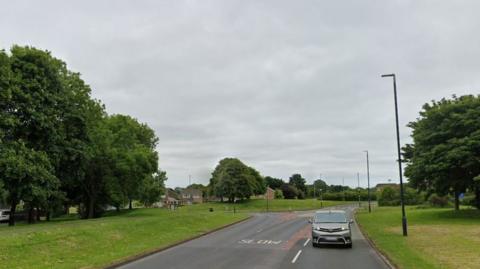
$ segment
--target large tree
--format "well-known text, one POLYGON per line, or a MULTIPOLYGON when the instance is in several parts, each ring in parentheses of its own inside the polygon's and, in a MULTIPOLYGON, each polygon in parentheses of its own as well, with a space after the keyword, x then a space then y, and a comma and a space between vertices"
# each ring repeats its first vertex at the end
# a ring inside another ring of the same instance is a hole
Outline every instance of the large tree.
POLYGON ((112 156, 114 176, 118 181, 120 187, 122 200, 128 201, 129 209, 132 209, 132 200, 138 198, 140 189, 139 188, 146 178, 150 177, 158 170, 158 157, 155 148, 158 140, 153 130, 146 125, 140 123, 135 119, 131 117, 123 115, 114 115, 107 118, 107 125, 112 135, 112 156))
POLYGON ((210 182, 210 187, 214 195, 222 198, 227 198, 229 202, 233 202, 236 198, 243 199, 249 199, 252 194, 263 194, 266 188, 263 179, 257 171, 241 162, 239 159, 233 158, 224 158, 219 163, 213 172, 210 182))
POLYGON ((413 129, 412 135, 413 143, 404 147, 404 158, 407 163, 405 174, 414 187, 443 195, 451 192, 455 199, 455 209, 459 210, 459 194, 469 189, 474 190, 476 194, 477 205, 480 205, 480 193, 478 183, 474 179, 480 172, 480 96, 469 95, 460 97, 455 96, 451 99, 444 99, 425 104, 418 119, 407 125, 413 129))
POLYGON ((305 194, 307 190, 306 185, 306 180, 300 175, 302 174, 293 174, 289 179, 289 184, 295 186, 298 190, 303 192, 305 194))

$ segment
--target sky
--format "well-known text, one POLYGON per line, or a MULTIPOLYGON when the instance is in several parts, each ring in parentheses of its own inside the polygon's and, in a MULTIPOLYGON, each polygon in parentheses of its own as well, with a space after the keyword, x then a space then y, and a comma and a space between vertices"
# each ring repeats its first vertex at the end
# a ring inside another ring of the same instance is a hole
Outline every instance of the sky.
POLYGON ((12 1, 0 0, 0 48, 7 50, 14 44, 31 46, 51 51, 54 56, 65 61, 69 69, 79 72, 92 89, 92 95, 104 103, 109 114, 129 114, 154 129, 158 138, 159 167, 167 172, 169 187, 186 186, 189 182, 207 184, 212 172, 219 160, 225 157, 236 157, 262 174, 287 180, 294 173, 301 173, 309 183, 321 176, 328 184, 342 184, 356 186, 359 172, 361 186, 367 186, 365 149, 369 151, 371 185, 388 182, 398 182, 398 172, 393 89, 391 78, 381 78, 380 74, 393 73, 397 74, 401 144, 410 143, 410 130, 406 125, 417 118, 424 103, 453 95, 480 94, 480 36, 479 1, 439 1, 435 0, 393 1, 374 0, 354 1, 219 0, 91 1, 12 1))

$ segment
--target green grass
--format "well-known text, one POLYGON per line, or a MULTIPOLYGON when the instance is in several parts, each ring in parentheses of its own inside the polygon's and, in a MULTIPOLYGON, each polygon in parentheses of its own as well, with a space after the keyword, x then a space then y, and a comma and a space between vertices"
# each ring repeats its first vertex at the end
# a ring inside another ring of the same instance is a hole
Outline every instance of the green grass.
MULTIPOLYGON (((281 199, 268 200, 268 209, 270 212, 289 211, 294 211, 307 210, 318 209, 322 207, 320 206, 326 207, 338 205, 348 203, 356 203, 354 202, 332 201, 321 201, 314 199, 295 200, 281 199)), ((267 204, 266 200, 262 199, 253 199, 249 200, 246 200, 242 202, 238 202, 234 205, 236 210, 242 212, 265 212, 267 208, 267 204)), ((230 211, 233 210, 234 204, 223 203, 217 202, 219 203, 209 203, 209 205, 220 210, 226 210, 230 211)))
POLYGON ((246 214, 234 214, 217 211, 209 213, 205 206, 192 206, 183 208, 174 212, 164 209, 139 209, 121 212, 119 215, 90 220, 79 220, 57 221, 32 225, 20 225, 16 227, 8 227, 3 224, 0 228, 0 268, 94 268, 103 266, 130 256, 166 246, 247 217, 246 214))
MULTIPOLYGON (((254 199, 235 204, 237 214, 233 214, 233 205, 224 203, 209 203, 182 207, 176 211, 171 211, 164 209, 135 209, 131 211, 125 210, 119 213, 109 212, 105 217, 91 220, 79 220, 73 215, 66 216, 47 222, 31 225, 20 223, 14 227, 0 225, 0 268, 98 268, 129 257, 164 247, 247 217, 248 213, 266 211, 266 200, 254 199), (214 212, 209 212, 209 208, 213 208, 214 212)), ((307 200, 269 200, 269 211, 275 211, 306 210, 320 208, 322 202, 312 199, 307 200)), ((343 203, 339 202, 324 201, 322 206, 330 206, 343 203)))
POLYGON ((438 209, 434 208, 420 209, 413 207, 407 207, 408 228, 409 233, 408 237, 403 237, 401 227, 401 212, 400 207, 381 207, 376 209, 370 214, 363 210, 358 212, 357 217, 358 222, 366 233, 383 253, 399 268, 474 268, 478 268, 480 261, 480 210, 466 209, 456 212, 452 209, 438 209))

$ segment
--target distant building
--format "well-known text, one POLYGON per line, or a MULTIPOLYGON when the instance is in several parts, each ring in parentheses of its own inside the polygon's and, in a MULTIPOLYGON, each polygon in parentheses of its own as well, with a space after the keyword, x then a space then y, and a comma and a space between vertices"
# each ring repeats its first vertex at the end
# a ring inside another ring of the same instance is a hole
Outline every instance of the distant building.
POLYGON ((167 188, 165 192, 165 195, 162 196, 162 203, 163 207, 172 208, 182 205, 182 202, 180 198, 180 195, 172 189, 171 188, 167 188))
POLYGON ((275 191, 271 188, 269 187, 268 186, 264 195, 265 198, 269 200, 271 200, 275 199, 275 191))
POLYGON ((180 196, 181 194, 181 199, 184 204, 192 204, 203 203, 203 195, 202 191, 197 189, 192 188, 189 188, 182 190, 180 196))

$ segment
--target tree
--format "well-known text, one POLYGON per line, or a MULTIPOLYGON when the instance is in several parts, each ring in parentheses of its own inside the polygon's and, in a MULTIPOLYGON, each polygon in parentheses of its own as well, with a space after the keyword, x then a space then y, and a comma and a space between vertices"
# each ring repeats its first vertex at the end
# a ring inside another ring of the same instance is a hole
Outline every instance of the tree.
POLYGON ((286 183, 282 185, 281 188, 282 193, 285 199, 295 199, 298 195, 298 189, 294 186, 286 183))
POLYGON ((159 171, 154 175, 152 175, 145 178, 139 188, 139 199, 146 207, 150 207, 156 202, 160 201, 160 197, 165 191, 165 187, 164 183, 167 179, 165 171, 159 171))
POLYGON ((243 198, 249 199, 252 194, 263 194, 266 188, 262 178, 256 170, 242 163, 239 159, 233 158, 224 158, 218 164, 212 174, 212 177, 210 181, 210 187, 213 193, 214 194, 222 199, 226 197, 229 202, 234 202, 236 198, 245 199, 243 198))
MULTIPOLYGON (((20 201, 24 201, 29 211, 32 211, 34 207, 45 206, 49 200, 57 195, 59 185, 59 181, 53 174, 53 169, 47 156, 44 152, 39 152, 28 148, 22 143, 12 143, 8 145, 3 145, 0 154, 0 176, 3 180, 3 183, 8 191, 7 200, 11 207, 10 214, 9 225, 12 226, 15 224, 15 218, 16 208, 20 201)), ((31 214, 28 221, 32 221, 31 214)))
POLYGON ((267 186, 273 189, 277 189, 281 188, 281 186, 285 183, 282 179, 270 177, 271 176, 266 176, 265 178, 265 182, 267 186))
MULTIPOLYGON (((435 192, 441 195, 453 193, 455 200, 455 209, 459 210, 459 194, 469 189, 478 188, 474 179, 480 172, 480 125, 480 96, 467 95, 460 97, 455 96, 451 99, 443 99, 438 102, 434 101, 424 105, 417 121, 408 124, 412 131, 413 144, 406 145, 403 149, 406 163, 405 174, 413 186, 421 190, 425 190, 430 193, 435 192)), ((476 199, 480 201, 480 193, 477 193, 476 199)))
POLYGON ((306 180, 299 174, 293 174, 289 179, 289 184, 295 186, 298 190, 304 192, 302 193, 306 193, 307 189, 306 188, 306 180))

